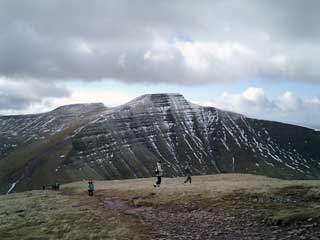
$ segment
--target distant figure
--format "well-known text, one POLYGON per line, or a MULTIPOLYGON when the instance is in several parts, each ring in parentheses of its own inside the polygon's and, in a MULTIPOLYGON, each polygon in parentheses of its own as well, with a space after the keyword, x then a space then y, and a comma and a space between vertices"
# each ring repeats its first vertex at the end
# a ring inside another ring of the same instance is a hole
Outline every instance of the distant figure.
POLYGON ((155 182, 154 187, 160 187, 162 174, 163 174, 163 171, 160 159, 157 163, 156 167, 155 172, 157 179, 156 184, 155 182))
POLYGON ((192 180, 191 177, 191 175, 192 173, 190 165, 188 163, 184 169, 186 177, 187 177, 185 181, 184 180, 185 185, 188 181, 191 185, 192 180))
POLYGON ((91 179, 88 183, 88 194, 89 196, 93 196, 94 190, 94 185, 92 180, 91 179))
POLYGON ((44 184, 42 187, 43 190, 46 190, 46 186, 44 184))
POLYGON ((56 183, 53 184, 51 188, 53 189, 51 190, 54 190, 59 191, 60 189, 60 184, 56 182, 56 183))

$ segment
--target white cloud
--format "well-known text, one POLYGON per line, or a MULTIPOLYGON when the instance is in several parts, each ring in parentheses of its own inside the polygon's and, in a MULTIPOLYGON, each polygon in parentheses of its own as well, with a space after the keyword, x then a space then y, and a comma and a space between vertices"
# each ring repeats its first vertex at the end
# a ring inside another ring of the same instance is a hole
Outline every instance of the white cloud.
POLYGON ((107 107, 111 107, 119 105, 124 103, 127 102, 133 98, 123 92, 98 90, 93 91, 89 91, 83 90, 78 89, 71 93, 70 97, 65 98, 55 99, 51 101, 50 105, 56 107, 63 105, 79 103, 89 103, 100 102, 104 103, 107 107))
MULTIPOLYGON (((117 91, 111 90, 110 91, 95 89, 81 89, 75 89, 74 91, 70 92, 68 96, 63 96, 58 98, 54 97, 49 97, 41 98, 37 101, 26 102, 23 108, 18 108, 6 109, 0 110, 0 114, 4 115, 25 114, 40 113, 50 111, 57 107, 70 104, 85 103, 98 103, 102 102, 105 106, 110 107, 117 106, 127 102, 133 98, 124 92, 117 91)), ((0 94, 1 97, 1 91, 0 94)))
POLYGON ((320 99, 316 97, 310 99, 308 98, 302 98, 289 91, 285 92, 279 96, 274 98, 267 96, 264 90, 260 88, 255 88, 251 87, 240 93, 224 93, 220 96, 205 103, 205 105, 214 106, 223 109, 238 112, 246 115, 250 117, 269 120, 278 121, 313 127, 319 127, 320 125, 318 121, 320 118, 320 99))
POLYGON ((299 97, 293 93, 289 91, 288 91, 279 96, 278 99, 276 101, 278 106, 282 111, 289 112, 295 112, 303 110, 304 106, 304 105, 308 105, 309 101, 307 100, 303 100, 299 97))
POLYGON ((269 60, 271 64, 274 68, 280 70, 278 71, 285 72, 287 70, 288 64, 288 58, 284 55, 280 54, 276 54, 278 55, 271 56, 269 60))
MULTIPOLYGON (((320 119, 320 98, 316 97, 310 98, 302 98, 292 92, 287 91, 275 97, 268 96, 264 89, 260 88, 249 87, 244 92, 236 93, 224 92, 221 95, 206 102, 197 102, 198 104, 208 106, 213 106, 224 110, 228 110, 244 114, 249 117, 283 122, 305 126, 308 126, 320 129, 320 125, 318 119, 320 119)), ((130 92, 128 90, 118 90, 95 87, 96 88, 82 86, 80 87, 74 87, 68 96, 39 98, 37 101, 30 101, 28 106, 23 108, 2 110, 0 113, 5 115, 46 112, 63 105, 79 103, 102 102, 108 107, 114 107, 125 103, 136 97, 136 93, 130 92)), ((3 94, 0 90, 0 95, 3 94)))
POLYGON ((93 51, 92 45, 91 47, 90 44, 84 41, 78 40, 74 43, 75 45, 76 52, 77 51, 81 54, 87 55, 91 55, 91 57, 94 53, 94 49, 93 51))
POLYGON ((259 113, 269 111, 277 107, 272 101, 268 99, 263 89, 259 88, 254 88, 252 87, 239 94, 235 94, 224 92, 219 98, 213 99, 211 103, 209 101, 207 104, 213 105, 219 108, 233 111, 248 114, 255 113, 259 113))

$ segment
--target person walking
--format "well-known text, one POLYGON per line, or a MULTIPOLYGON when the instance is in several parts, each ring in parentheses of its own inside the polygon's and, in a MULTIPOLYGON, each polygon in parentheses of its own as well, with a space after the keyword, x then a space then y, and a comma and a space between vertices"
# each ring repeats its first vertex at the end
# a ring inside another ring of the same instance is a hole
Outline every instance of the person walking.
POLYGON ((94 185, 92 180, 91 179, 88 183, 88 194, 89 196, 93 196, 94 190, 94 185))
POLYGON ((155 184, 152 186, 156 187, 160 187, 161 181, 161 179, 163 172, 161 161, 159 160, 156 165, 155 173, 157 178, 157 180, 155 184))
POLYGON ((187 177, 185 181, 184 180, 185 185, 188 181, 191 185, 192 180, 191 177, 191 175, 192 173, 190 165, 188 163, 184 169, 186 177, 187 177))

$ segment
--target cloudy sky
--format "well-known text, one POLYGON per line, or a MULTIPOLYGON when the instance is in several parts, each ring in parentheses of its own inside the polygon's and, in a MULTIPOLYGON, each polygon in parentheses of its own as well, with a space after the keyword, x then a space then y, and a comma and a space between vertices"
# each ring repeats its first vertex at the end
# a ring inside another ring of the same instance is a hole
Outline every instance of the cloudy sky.
POLYGON ((303 1, 299 0, 204 0, 200 1, 188 0, 163 0, 159 1, 147 0, 109 0, 75 1, 53 0, 49 1, 37 0, 24 1, 14 0, 0 0, 0 114, 13 114, 43 112, 64 104, 84 102, 103 102, 109 107, 121 104, 141 94, 160 92, 180 92, 188 99, 199 104, 208 105, 243 113, 251 117, 281 121, 320 129, 320 1, 316 0, 303 1))

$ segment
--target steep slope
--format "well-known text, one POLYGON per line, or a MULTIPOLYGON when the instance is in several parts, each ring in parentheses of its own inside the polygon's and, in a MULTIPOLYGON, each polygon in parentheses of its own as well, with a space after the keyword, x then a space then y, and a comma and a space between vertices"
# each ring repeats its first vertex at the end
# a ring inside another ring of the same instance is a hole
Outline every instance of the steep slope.
MULTIPOLYGON (((55 120, 50 122, 51 117, 46 117, 42 124, 30 124, 36 120, 30 120, 29 126, 34 126, 33 130, 29 127, 16 131, 18 124, 0 123, 0 131, 7 133, 6 139, 11 138, 15 140, 14 135, 23 136, 19 141, 26 141, 35 131, 38 141, 26 152, 25 148, 15 150, 0 160, 0 170, 5 169, 5 174, 0 174, 0 183, 8 188, 10 184, 20 179, 17 189, 36 188, 54 181, 65 182, 90 178, 97 179, 116 179, 146 177, 153 176, 155 161, 160 160, 164 163, 165 176, 182 176, 185 164, 190 164, 196 175, 228 172, 251 173, 289 179, 316 179, 320 178, 320 140, 320 133, 311 129, 275 122, 252 119, 236 113, 224 111, 211 107, 203 107, 189 103, 181 94, 152 94, 141 96, 122 106, 106 109, 100 106, 91 111, 84 112, 80 111, 76 118, 70 117, 68 109, 56 109, 56 115, 62 116, 59 121, 55 120), (62 123, 68 126, 58 133, 62 123), (44 134, 49 130, 56 133, 48 136, 44 134), (22 161, 26 154, 28 161, 22 161), (74 120, 83 118, 83 122, 74 120), (52 124, 57 121, 61 124, 52 124), (44 136, 46 140, 40 140, 44 136), (23 133, 29 131, 28 135, 23 133)), ((5 140, 6 144, 10 141, 5 140)))
POLYGON ((28 115, 4 116, 0 117, 0 190, 6 189, 8 184, 24 179, 24 182, 35 181, 34 170, 38 169, 42 170, 40 181, 49 176, 54 169, 55 165, 60 164, 64 159, 64 155, 72 148, 71 141, 71 137, 84 125, 97 117, 102 112, 106 110, 103 104, 98 103, 96 104, 78 104, 63 106, 47 113, 28 115), (45 162, 49 162, 49 166, 46 166, 45 162))
POLYGON ((94 113, 105 109, 104 105, 100 103, 96 103, 92 104, 74 104, 60 107, 48 113, 25 115, 4 116, 0 116, 0 159, 8 154, 8 153, 22 145, 28 144, 43 140, 55 134, 64 130, 77 123, 82 123, 87 121, 88 117, 91 118, 94 113))
POLYGON ((297 178, 301 179, 320 178, 320 150, 316 147, 320 142, 320 137, 318 133, 310 129, 280 123, 251 119, 235 113, 223 111, 215 108, 198 106, 190 103, 180 94, 155 94, 142 96, 122 106, 108 111, 102 116, 82 129, 73 139, 73 149, 66 168, 73 171, 75 176, 114 179, 152 176, 156 160, 163 160, 166 176, 182 176, 184 166, 189 163, 192 167, 195 174, 205 174, 225 172, 232 172, 255 173, 284 178, 297 178))

